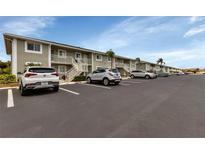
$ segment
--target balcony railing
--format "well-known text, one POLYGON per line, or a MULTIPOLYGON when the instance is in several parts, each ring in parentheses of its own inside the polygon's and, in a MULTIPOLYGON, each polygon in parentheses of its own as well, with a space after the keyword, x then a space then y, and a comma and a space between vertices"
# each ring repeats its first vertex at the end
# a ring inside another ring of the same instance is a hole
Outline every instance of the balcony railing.
POLYGON ((115 62, 116 67, 124 67, 124 63, 120 62, 115 62))
POLYGON ((63 57, 61 57, 57 55, 51 55, 51 62, 65 64, 72 64, 72 57, 67 56, 63 57))
MULTIPOLYGON (((51 54, 51 62, 55 63, 64 64, 72 64, 72 61, 73 57, 69 56, 67 56, 61 57, 57 55, 51 54)), ((92 62, 93 61, 89 58, 85 59, 76 60, 79 61, 82 63, 87 64, 91 64, 92 62)))

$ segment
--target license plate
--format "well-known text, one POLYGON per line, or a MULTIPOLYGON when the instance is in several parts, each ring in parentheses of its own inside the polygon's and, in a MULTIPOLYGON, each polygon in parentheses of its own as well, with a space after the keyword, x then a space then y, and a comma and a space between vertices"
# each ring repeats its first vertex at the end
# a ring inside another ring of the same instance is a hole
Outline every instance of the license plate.
POLYGON ((48 85, 48 82, 41 82, 42 87, 43 86, 48 85))

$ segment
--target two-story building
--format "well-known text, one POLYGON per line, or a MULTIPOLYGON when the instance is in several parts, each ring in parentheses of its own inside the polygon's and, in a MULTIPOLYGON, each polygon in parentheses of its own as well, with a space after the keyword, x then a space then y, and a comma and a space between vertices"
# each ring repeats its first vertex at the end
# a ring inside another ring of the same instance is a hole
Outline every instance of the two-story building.
MULTIPOLYGON (((61 76, 63 75, 67 77, 67 79, 71 81, 75 76, 82 74, 86 75, 88 73, 100 67, 109 68, 111 67, 111 58, 107 56, 105 52, 102 52, 83 48, 65 44, 39 39, 12 34, 6 33, 5 32, 4 37, 5 46, 7 54, 11 55, 12 69, 12 74, 16 75, 22 73, 26 66, 36 65, 48 67, 54 67, 58 72, 61 76)), ((136 60, 116 55, 113 59, 113 67, 119 69, 122 75, 127 75, 129 71, 136 70, 136 60)))

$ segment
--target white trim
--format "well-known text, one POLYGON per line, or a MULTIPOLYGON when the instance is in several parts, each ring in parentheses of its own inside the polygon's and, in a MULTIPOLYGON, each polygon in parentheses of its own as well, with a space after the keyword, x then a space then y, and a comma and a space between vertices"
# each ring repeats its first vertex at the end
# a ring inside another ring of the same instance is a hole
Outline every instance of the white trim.
POLYGON ((39 44, 40 46, 40 51, 28 50, 27 45, 28 47, 28 41, 25 41, 25 52, 30 53, 38 54, 42 54, 42 44, 33 42, 30 43, 39 44))
POLYGON ((51 44, 49 44, 48 49, 48 66, 51 67, 51 44))
POLYGON ((96 54, 96 61, 102 61, 103 56, 99 54, 96 54), (97 56, 101 56, 101 59, 97 59, 97 56))
POLYGON ((17 39, 13 39, 12 44, 12 56, 11 54, 12 58, 12 65, 11 63, 12 67, 12 74, 17 76, 17 39))
POLYGON ((61 58, 66 58, 66 50, 60 49, 58 49, 58 57, 61 58), (63 56, 62 57, 59 53, 59 51, 61 51, 65 52, 65 55, 63 56))

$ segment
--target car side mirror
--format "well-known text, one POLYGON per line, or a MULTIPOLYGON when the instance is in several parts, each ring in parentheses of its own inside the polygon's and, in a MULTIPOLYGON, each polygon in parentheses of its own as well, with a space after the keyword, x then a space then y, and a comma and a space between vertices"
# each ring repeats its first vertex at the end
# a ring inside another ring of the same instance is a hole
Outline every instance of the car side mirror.
POLYGON ((22 75, 24 73, 20 72, 17 72, 17 75, 22 75))

